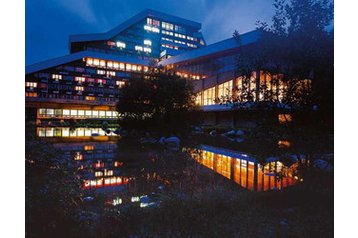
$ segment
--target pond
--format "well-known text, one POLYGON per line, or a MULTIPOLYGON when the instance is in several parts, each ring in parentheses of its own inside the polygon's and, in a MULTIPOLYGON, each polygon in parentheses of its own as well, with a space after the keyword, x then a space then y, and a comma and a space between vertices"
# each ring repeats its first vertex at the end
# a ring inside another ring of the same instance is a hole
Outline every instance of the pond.
POLYGON ((107 133, 98 128, 77 128, 73 130, 66 128, 37 128, 36 133, 43 140, 51 141, 52 145, 61 152, 61 157, 65 160, 71 161, 76 165, 78 175, 82 183, 81 188, 84 195, 84 201, 90 202, 97 199, 109 206, 123 206, 127 204, 134 205, 141 207, 156 206, 160 203, 160 195, 169 194, 174 192, 187 193, 195 189, 199 189, 205 186, 231 186, 235 189, 243 189, 248 191, 259 192, 284 189, 302 182, 304 178, 300 172, 300 166, 308 164, 309 160, 291 155, 289 159, 284 161, 274 157, 269 157, 264 161, 256 159, 254 154, 233 149, 225 145, 225 138, 220 142, 214 146, 207 144, 205 140, 200 141, 194 145, 183 145, 179 151, 174 151, 159 145, 145 146, 141 144, 130 145, 122 144, 120 137, 110 131, 107 133), (223 144, 221 148, 218 144, 223 144))

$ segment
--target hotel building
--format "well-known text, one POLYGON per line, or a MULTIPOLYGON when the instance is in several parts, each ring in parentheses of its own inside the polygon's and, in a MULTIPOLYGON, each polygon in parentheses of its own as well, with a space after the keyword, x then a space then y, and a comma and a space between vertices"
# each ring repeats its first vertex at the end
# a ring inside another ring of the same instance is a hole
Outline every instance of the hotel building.
MULTIPOLYGON (((236 57, 240 49, 244 47, 253 47, 261 35, 257 30, 241 35, 240 45, 233 37, 207 46, 201 31, 201 24, 192 21, 151 10, 144 10, 138 14, 108 32, 96 34, 73 35, 69 36, 69 48, 70 54, 31 65, 26 67, 25 87, 26 103, 26 119, 37 121, 75 119, 102 119, 111 120, 119 117, 115 109, 118 96, 118 89, 134 78, 142 77, 152 67, 162 66, 175 71, 178 75, 194 81, 195 88, 198 93, 197 102, 205 112, 214 113, 229 110, 215 103, 215 99, 232 92, 233 87, 240 88, 242 84, 242 78, 236 75, 236 57)), ((261 84, 267 84, 269 90, 278 91, 285 86, 281 84, 271 84, 271 77, 260 72, 253 72, 250 81, 250 88, 256 88, 261 84)), ((259 101, 262 96, 256 89, 255 99, 259 101)))

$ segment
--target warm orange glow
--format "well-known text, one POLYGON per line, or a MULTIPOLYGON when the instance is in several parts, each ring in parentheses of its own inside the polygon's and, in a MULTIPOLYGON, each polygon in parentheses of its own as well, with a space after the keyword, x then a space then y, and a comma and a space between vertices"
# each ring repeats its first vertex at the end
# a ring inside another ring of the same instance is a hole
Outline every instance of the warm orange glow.
POLYGON ((92 145, 85 145, 84 148, 85 152, 86 151, 94 150, 94 146, 92 145))
POLYGON ((75 157, 74 155, 74 160, 78 161, 83 160, 83 156, 80 152, 76 152, 75 157))
POLYGON ((285 140, 279 140, 278 143, 279 148, 287 148, 291 146, 291 143, 289 141, 285 140))
POLYGON ((84 180, 83 183, 83 187, 86 188, 96 188, 106 186, 112 186, 123 185, 128 183, 129 179, 124 177, 117 177, 113 176, 115 177, 104 178, 106 179, 101 178, 96 180, 84 180))
POLYGON ((278 120, 280 124, 284 124, 287 123, 292 122, 292 115, 290 114, 278 114, 278 120))
POLYGON ((290 167, 287 167, 279 161, 270 162, 264 165, 259 164, 245 159, 241 159, 232 157, 203 150, 200 150, 199 156, 197 153, 192 153, 192 157, 199 163, 229 179, 233 179, 240 186, 253 191, 266 191, 274 189, 281 189, 293 185, 302 180, 302 178, 296 175, 297 165, 295 164, 290 167))

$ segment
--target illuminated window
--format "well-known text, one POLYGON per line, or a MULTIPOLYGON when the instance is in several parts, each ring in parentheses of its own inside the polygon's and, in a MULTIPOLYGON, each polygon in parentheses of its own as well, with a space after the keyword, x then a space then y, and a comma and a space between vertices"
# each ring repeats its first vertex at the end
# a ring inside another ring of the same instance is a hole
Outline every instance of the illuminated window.
POLYGON ((94 150, 94 146, 92 145, 85 145, 84 148, 84 150, 89 151, 94 150))
POLYGON ((83 91, 84 89, 84 87, 80 86, 75 86, 75 90, 78 91, 83 91))
POLYGON ((159 28, 152 26, 145 25, 144 28, 145 30, 154 32, 155 33, 159 33, 160 32, 159 28))
POLYGON ((106 65, 106 64, 105 60, 100 60, 100 65, 101 67, 105 67, 106 65))
POLYGON ((26 82, 26 87, 35 88, 37 87, 37 83, 35 82, 26 82))
POLYGON ((116 44, 116 43, 112 41, 108 41, 107 44, 109 46, 115 46, 116 44))
POLYGON ((80 117, 84 117, 85 115, 85 111, 83 110, 78 110, 78 116, 80 117))
POLYGON ((96 171, 95 173, 95 177, 99 177, 103 176, 103 172, 99 171, 96 171))
POLYGON ((105 117, 105 111, 99 111, 99 116, 101 117, 105 117))
POLYGON ((151 53, 151 48, 145 47, 143 48, 144 52, 151 53))
POLYGON ((70 116, 70 110, 66 109, 64 109, 63 112, 63 116, 68 117, 66 116, 70 116))
POLYGON ((119 67, 119 63, 117 62, 113 62, 113 67, 114 69, 118 69, 119 67))
POLYGON ((224 97, 227 96, 231 96, 232 94, 233 81, 231 80, 229 81, 218 85, 218 98, 224 97))
POLYGON ((162 33, 168 35, 172 36, 175 34, 173 32, 162 30, 162 33))
POLYGON ((163 22, 162 23, 162 28, 168 30, 172 30, 170 31, 174 30, 174 25, 169 23, 163 22))
POLYGON ((131 202, 139 202, 140 200, 141 199, 137 196, 138 197, 131 197, 131 202))
POLYGON ((93 61, 93 65, 98 66, 99 66, 100 62, 99 59, 94 59, 93 61))
POLYGON ((125 84, 125 82, 121 81, 116 81, 116 85, 120 88, 124 86, 125 84))
POLYGON ((107 61, 107 68, 113 68, 113 62, 111 61, 107 61))
POLYGON ((86 60, 86 64, 89 65, 93 65, 93 59, 91 58, 87 58, 86 60))
POLYGON ((278 114, 278 120, 280 124, 285 124, 291 122, 292 122, 292 115, 290 114, 278 114))
POLYGON ((136 45, 135 48, 136 51, 143 51, 143 47, 141 46, 136 45))
POLYGON ((74 160, 78 161, 83 160, 83 156, 80 152, 76 152, 74 158, 74 160))
POLYGON ((91 96, 86 96, 85 99, 89 101, 92 101, 96 99, 95 97, 91 96))
POLYGON ((69 128, 62 128, 62 137, 68 137, 69 135, 69 128))
POLYGON ((98 117, 98 111, 95 111, 95 109, 92 113, 93 117, 98 117))
POLYGON ((62 75, 56 74, 52 74, 52 79, 58 80, 62 79, 62 75))
POLYGON ((162 37, 161 39, 167 41, 173 42, 173 39, 169 39, 169 38, 162 37))
POLYGON ((105 70, 97 70, 97 74, 102 75, 106 74, 105 73, 105 70))
POLYGON ((116 43, 117 47, 122 48, 126 48, 126 44, 123 42, 117 41, 116 43))
POLYGON ((77 116, 77 110, 70 110, 70 115, 73 116, 77 116))
POLYGON ((187 43, 188 46, 193 48, 197 48, 197 46, 193 44, 189 43, 187 43))
POLYGON ((85 82, 85 78, 83 77, 75 77, 75 81, 79 82, 80 83, 85 82))
POLYGON ((129 71, 132 69, 131 64, 126 64, 126 70, 129 71))
POLYGON ((106 118, 111 118, 112 116, 112 111, 106 111, 106 118))
POLYGON ((120 69, 123 70, 125 69, 125 64, 124 63, 120 63, 119 66, 120 69))
POLYGON ((85 112, 85 116, 88 117, 90 117, 92 115, 92 111, 90 110, 86 110, 85 112))
POLYGON ((146 45, 151 46, 152 44, 151 40, 144 40, 144 45, 146 45))
POLYGON ((27 97, 36 97, 39 95, 35 92, 26 92, 25 95, 27 97))
POLYGON ((204 101, 204 105, 211 105, 215 104, 215 87, 211 87, 213 88, 210 88, 206 90, 205 89, 203 93, 204 101))
POLYGON ((114 76, 116 76, 116 72, 114 71, 107 71, 107 77, 114 76))

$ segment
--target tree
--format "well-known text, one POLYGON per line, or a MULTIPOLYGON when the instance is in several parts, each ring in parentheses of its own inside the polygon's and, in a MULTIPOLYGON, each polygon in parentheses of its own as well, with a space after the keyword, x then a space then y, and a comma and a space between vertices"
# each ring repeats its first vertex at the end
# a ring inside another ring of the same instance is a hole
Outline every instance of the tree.
MULTIPOLYGON (((257 29, 260 33, 260 38, 254 46, 248 47, 241 47, 237 57, 237 76, 242 78, 242 87, 236 89, 232 97, 219 100, 223 103, 230 103, 234 106, 240 108, 246 104, 255 102, 254 106, 266 105, 266 109, 272 108, 289 109, 299 110, 307 112, 319 107, 322 116, 321 120, 331 120, 333 111, 333 31, 326 31, 333 20, 333 4, 327 0, 274 0, 275 13, 273 17, 271 26, 264 22, 257 22, 257 29), (269 90, 267 83, 261 83, 259 77, 256 77, 256 89, 250 88, 250 79, 253 73, 258 73, 261 71, 271 78, 271 86, 277 88, 276 92, 269 90), (260 103, 257 99, 260 94, 260 103)), ((240 34, 235 30, 233 37, 237 40, 239 48, 241 45, 240 34)))
POLYGON ((192 125, 197 123, 195 100, 195 93, 191 82, 178 76, 172 72, 168 72, 162 68, 156 69, 153 68, 140 78, 132 78, 129 83, 120 90, 119 101, 117 105, 117 109, 120 115, 120 125, 126 129, 134 129, 160 131, 171 133, 175 133, 187 130, 192 125))

